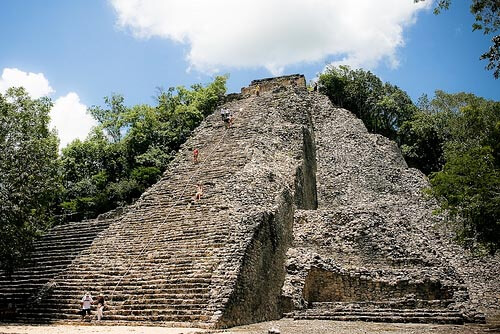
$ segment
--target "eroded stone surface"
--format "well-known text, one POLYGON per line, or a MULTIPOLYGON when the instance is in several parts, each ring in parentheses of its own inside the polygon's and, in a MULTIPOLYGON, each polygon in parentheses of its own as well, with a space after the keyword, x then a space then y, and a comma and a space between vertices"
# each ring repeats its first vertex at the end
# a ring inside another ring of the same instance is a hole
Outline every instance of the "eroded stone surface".
POLYGON ((311 94, 305 99, 310 101, 315 139, 317 166, 318 210, 298 210, 295 214, 293 247, 288 250, 287 271, 283 292, 295 309, 312 309, 294 314, 298 318, 325 318, 348 317, 352 320, 382 319, 381 313, 396 320, 399 315, 414 310, 408 317, 419 323, 419 316, 428 316, 436 321, 438 316, 449 315, 448 320, 455 319, 458 311, 468 321, 482 321, 484 317, 476 311, 493 312, 499 308, 499 258, 476 259, 450 241, 450 235, 445 235, 438 217, 431 215, 437 204, 423 196, 422 189, 428 186, 427 178, 417 170, 408 168, 395 144, 381 136, 368 133, 361 121, 348 111, 333 107, 325 96, 311 94), (485 267, 477 262, 490 264, 485 267))
POLYGON ((38 244, 33 265, 19 270, 10 278, 2 276, 0 290, 0 306, 11 305, 19 321, 76 320, 80 299, 85 290, 107 295, 109 308, 104 314, 107 321, 145 322, 173 326, 225 327, 279 318, 283 312, 296 310, 296 318, 341 318, 345 320, 425 321, 446 322, 482 321, 479 311, 491 314, 500 308, 500 257, 475 258, 452 243, 432 213, 436 203, 423 198, 421 190, 429 184, 423 174, 407 167, 396 145, 382 136, 369 134, 359 119, 346 110, 334 108, 326 97, 306 90, 303 75, 254 82, 249 88, 228 98, 225 106, 235 114, 235 124, 227 130, 218 114, 208 116, 182 148, 160 181, 145 192, 137 202, 122 213, 106 215, 92 222, 74 223, 55 229, 38 244), (197 181, 204 184, 204 194, 201 200, 193 201, 197 181), (192 164, 192 151, 198 147, 200 164, 192 164), (261 85, 260 95, 255 97, 254 88, 261 85))

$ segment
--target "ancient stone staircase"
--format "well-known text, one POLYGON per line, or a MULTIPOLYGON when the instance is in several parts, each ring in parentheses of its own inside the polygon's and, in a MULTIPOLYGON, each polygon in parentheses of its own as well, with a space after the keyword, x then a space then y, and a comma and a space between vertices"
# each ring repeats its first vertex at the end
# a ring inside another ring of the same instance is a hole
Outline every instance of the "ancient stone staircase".
MULTIPOLYGON (((248 290, 267 278, 251 273, 261 271, 263 261, 273 261, 271 252, 282 255, 277 257, 283 264, 286 243, 290 230, 293 211, 294 173, 301 162, 302 136, 302 119, 297 120, 280 103, 286 102, 286 92, 274 96, 270 94, 231 102, 225 105, 236 115, 235 124, 227 130, 217 114, 209 116, 183 147, 160 181, 144 193, 139 200, 117 219, 109 221, 102 232, 91 237, 77 249, 71 242, 86 240, 78 222, 64 226, 74 237, 62 240, 60 245, 68 245, 55 252, 51 237, 37 246, 35 254, 43 254, 47 261, 40 262, 39 266, 20 270, 13 282, 17 284, 22 272, 40 270, 41 284, 45 284, 42 294, 32 282, 34 276, 25 278, 30 289, 23 290, 23 297, 39 296, 30 303, 18 303, 17 321, 78 321, 79 302, 85 291, 104 294, 108 298, 105 316, 106 321, 151 322, 180 326, 213 327, 276 318, 278 313, 276 305, 273 312, 264 300, 273 298, 270 304, 277 304, 282 279, 274 278, 275 273, 263 274, 269 276, 267 286, 248 290), (59 271, 46 275, 42 272, 49 269, 69 247, 75 255, 70 264, 64 263, 59 271), (204 194, 201 200, 193 200, 198 181, 204 185, 204 194), (192 150, 196 147, 200 152, 200 164, 192 163, 192 150), (263 297, 250 296, 250 292, 260 288, 267 291, 263 297), (245 309, 244 304, 250 302, 256 305, 254 310, 245 309), (287 215, 290 226, 277 221, 287 215), (281 162, 278 169, 271 164, 277 159, 281 162), (274 239, 269 239, 270 232, 274 239)), ((12 299, 12 291, 1 286, 0 293, 12 299)), ((16 294, 21 292, 13 285, 16 294)))
MULTIPOLYGON (((62 276, 56 280, 56 285, 50 297, 43 304, 23 312, 27 318, 58 319, 79 319, 75 312, 84 289, 103 293, 111 298, 106 316, 107 320, 206 322, 210 321, 210 311, 206 309, 210 296, 210 286, 213 279, 212 274, 217 264, 215 255, 228 239, 227 216, 226 210, 216 210, 221 204, 221 189, 217 189, 217 181, 230 173, 224 164, 212 169, 212 160, 206 160, 197 165, 191 164, 191 157, 186 156, 186 162, 147 193, 119 223, 111 226, 62 276), (197 203, 191 203, 197 180, 203 178, 206 196, 197 203), (203 175, 197 170, 204 167, 203 175)), ((210 158, 216 161, 228 150, 235 162, 245 161, 245 157, 238 156, 239 150, 231 150, 239 143, 228 135, 227 139, 233 147, 215 147, 217 142, 212 143, 213 147, 202 147, 201 152, 212 152, 210 158)))
POLYGON ((28 262, 23 268, 16 270, 11 276, 4 273, 0 276, 1 289, 0 287, 0 303, 6 318, 12 317, 18 308, 22 308, 27 305, 35 303, 47 293, 52 286, 49 284, 50 280, 58 275, 62 272, 76 259, 80 252, 89 246, 97 235, 108 227, 113 220, 113 218, 104 219, 100 219, 88 220, 55 227, 34 244, 34 250, 28 262))
POLYGON ((438 309, 435 303, 430 303, 420 302, 420 308, 413 305, 404 305, 406 303, 385 301, 386 302, 359 302, 355 303, 325 302, 313 302, 308 309, 302 312, 291 313, 287 315, 297 320, 309 320, 314 319, 344 321, 396 322, 399 323, 427 323, 450 324, 463 324, 464 320, 463 316, 459 311, 447 310, 441 301, 438 309))

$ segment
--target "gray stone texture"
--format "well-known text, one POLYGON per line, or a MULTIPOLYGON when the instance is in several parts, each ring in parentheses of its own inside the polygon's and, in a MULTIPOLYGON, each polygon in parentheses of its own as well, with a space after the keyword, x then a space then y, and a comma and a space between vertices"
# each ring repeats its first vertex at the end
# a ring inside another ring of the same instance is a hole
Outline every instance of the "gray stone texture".
POLYGON ((437 216, 432 216, 437 204, 424 196, 422 190, 429 186, 426 177, 416 169, 408 168, 396 144, 379 135, 369 134, 360 120, 347 110, 334 108, 326 97, 311 93, 303 99, 311 103, 317 162, 318 210, 299 210, 295 213, 293 246, 288 251, 287 274, 282 294, 289 298, 289 308, 305 310, 291 314, 298 318, 322 318, 350 320, 391 319, 402 321, 400 314, 415 309, 410 318, 418 322, 425 321, 424 315, 415 316, 416 312, 434 312, 432 317, 438 322, 459 321, 458 316, 467 321, 484 321, 481 312, 494 313, 498 311, 500 286, 499 275, 499 257, 476 258, 451 242, 451 237, 437 216), (383 312, 387 318, 373 312, 383 312))
POLYGON ((19 321, 66 321, 78 318, 79 301, 86 290, 107 296, 106 322, 150 322, 180 326, 225 327, 280 318, 284 312, 297 318, 360 320, 460 322, 483 320, 480 311, 488 314, 499 309, 499 257, 475 258, 451 242, 438 218, 431 215, 436 204, 424 198, 421 189, 429 185, 424 175, 407 167, 396 145, 382 136, 368 134, 360 120, 346 110, 334 108, 326 97, 306 90, 304 76, 296 75, 255 81, 240 94, 229 95, 224 106, 235 115, 232 128, 226 129, 217 112, 207 118, 183 146, 159 182, 146 191, 138 201, 125 210, 104 215, 95 220, 68 224, 54 229, 38 242, 31 264, 10 276, 0 276, 0 316, 14 316, 19 321), (205 185, 202 200, 193 199, 198 181, 205 185), (200 163, 192 163, 192 151, 198 147, 200 163), (255 96, 255 86, 260 86, 260 96, 255 96))

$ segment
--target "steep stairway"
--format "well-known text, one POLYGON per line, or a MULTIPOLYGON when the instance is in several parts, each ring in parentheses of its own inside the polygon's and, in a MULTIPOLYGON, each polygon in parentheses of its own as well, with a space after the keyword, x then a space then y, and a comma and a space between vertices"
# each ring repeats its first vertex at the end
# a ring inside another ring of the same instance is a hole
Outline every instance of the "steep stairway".
MULTIPOLYGON (((242 311, 242 303, 252 298, 243 298, 248 288, 241 271, 255 272, 262 261, 253 260, 263 256, 258 252, 268 244, 280 248, 284 247, 268 239, 268 222, 279 218, 281 210, 293 210, 293 201, 285 199, 293 192, 295 172, 301 161, 303 118, 297 117, 281 104, 288 103, 286 92, 231 101, 224 106, 235 114, 235 124, 227 130, 218 114, 210 115, 184 145, 159 182, 146 191, 136 203, 88 244, 82 245, 83 249, 65 270, 43 278, 44 283, 51 288, 41 294, 36 287, 24 293, 31 298, 38 294, 42 297, 18 310, 17 321, 60 322, 79 321, 79 303, 85 291, 106 296, 108 306, 103 319, 112 322, 154 322, 166 325, 210 327, 251 321, 252 317, 277 317, 268 312, 242 311), (194 200, 197 183, 203 183, 204 193, 200 200, 194 200), (192 151, 196 147, 200 152, 198 165, 192 162, 192 151), (256 240, 256 235, 265 236, 265 240, 256 240), (279 165, 272 165, 275 160, 281 161, 279 165), (238 312, 234 318, 229 312, 238 312)), ((50 251, 53 246, 48 240, 46 246, 37 248, 38 253, 56 257, 57 253, 50 251)), ((251 284, 261 284, 259 275, 255 275, 251 284)), ((75 230, 75 241, 82 237, 81 231, 75 230)), ((2 287, 0 291, 6 295, 11 294, 2 287)), ((275 289, 279 295, 280 285, 275 289)))
POLYGON ((29 260, 22 268, 16 270, 10 275, 0 273, 0 306, 4 313, 4 318, 11 318, 17 311, 35 303, 47 293, 52 287, 49 283, 51 279, 64 272, 67 268, 80 254, 83 250, 89 247, 98 234, 109 226, 116 218, 97 219, 71 223, 55 227, 34 243, 34 249, 29 260))

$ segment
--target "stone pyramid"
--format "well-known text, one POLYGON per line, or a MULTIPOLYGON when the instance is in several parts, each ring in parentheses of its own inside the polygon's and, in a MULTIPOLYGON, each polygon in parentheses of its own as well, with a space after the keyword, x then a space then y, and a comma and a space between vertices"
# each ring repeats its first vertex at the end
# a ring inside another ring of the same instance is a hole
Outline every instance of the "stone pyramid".
POLYGON ((30 263, 10 276, 0 276, 0 319, 30 322, 57 322, 78 321, 79 302, 85 291, 105 294, 108 307, 104 318, 106 322, 145 323, 179 326, 225 327, 280 318, 284 315, 297 318, 455 323, 484 320, 484 313, 499 307, 498 259, 474 259, 453 245, 438 227, 439 221, 431 214, 436 205, 422 196, 421 189, 428 184, 423 174, 407 167, 396 145, 383 137, 368 133, 360 121, 348 111, 333 107, 325 96, 307 90, 303 75, 295 75, 254 81, 239 94, 229 94, 224 107, 235 115, 234 125, 227 129, 217 113, 207 117, 181 149, 160 180, 126 210, 101 215, 97 219, 58 226, 37 242, 30 263), (193 200, 199 181, 205 187, 201 200, 193 200), (198 165, 192 162, 192 151, 196 147, 200 153, 198 165))

